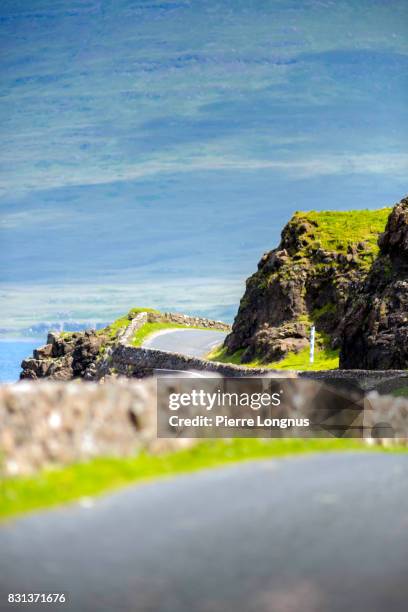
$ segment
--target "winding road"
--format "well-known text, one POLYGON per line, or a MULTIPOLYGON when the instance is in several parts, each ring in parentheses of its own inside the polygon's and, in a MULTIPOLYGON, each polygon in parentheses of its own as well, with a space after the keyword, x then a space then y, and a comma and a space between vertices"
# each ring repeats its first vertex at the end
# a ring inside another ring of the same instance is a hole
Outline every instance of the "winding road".
POLYGON ((356 453, 307 456, 242 464, 130 487, 110 495, 52 511, 40 513, 3 525, 0 530, 0 609, 66 610, 80 612, 342 612, 401 612, 406 609, 408 597, 408 455, 356 453), (7 605, 7 592, 66 592, 69 603, 57 606, 7 605))
POLYGON ((142 346, 146 348, 156 349, 169 352, 181 353, 188 356, 201 358, 208 354, 214 347, 222 343, 227 334, 226 332, 214 330, 186 329, 170 329, 158 332, 148 337, 145 341, 142 346))

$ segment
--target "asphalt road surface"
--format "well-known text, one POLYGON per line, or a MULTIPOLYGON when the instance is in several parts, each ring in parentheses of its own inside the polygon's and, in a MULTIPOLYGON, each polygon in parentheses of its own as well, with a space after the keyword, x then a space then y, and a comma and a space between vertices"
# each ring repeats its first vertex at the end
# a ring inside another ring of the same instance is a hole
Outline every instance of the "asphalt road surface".
POLYGON ((147 338, 142 347, 178 353, 193 357, 203 357, 211 351, 216 346, 222 343, 227 334, 225 332, 210 330, 186 329, 173 329, 169 330, 164 330, 153 335, 147 338))
POLYGON ((66 610, 83 612, 346 612, 402 612, 408 608, 408 455, 362 454, 308 456, 243 464, 131 487, 111 495, 52 511, 40 513, 3 525, 0 531, 0 609, 66 610), (7 605, 8 592, 66 592, 69 603, 62 605, 7 605))

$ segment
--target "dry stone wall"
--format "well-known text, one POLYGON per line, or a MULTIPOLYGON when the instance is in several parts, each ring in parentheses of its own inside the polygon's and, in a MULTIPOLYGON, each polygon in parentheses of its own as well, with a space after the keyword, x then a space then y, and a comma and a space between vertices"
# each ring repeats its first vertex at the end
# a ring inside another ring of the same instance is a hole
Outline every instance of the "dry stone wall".
POLYGON ((294 376, 316 380, 338 379, 350 382, 367 391, 387 386, 392 390, 394 383, 399 386, 401 379, 408 378, 408 372, 404 370, 369 371, 365 370, 339 370, 292 372, 259 367, 253 367, 210 361, 201 358, 191 357, 183 354, 132 346, 131 342, 135 332, 148 322, 163 321, 199 327, 228 330, 230 326, 222 322, 171 313, 160 314, 143 312, 137 315, 119 337, 118 342, 107 350, 103 360, 88 370, 86 378, 93 380, 100 380, 113 375, 118 376, 141 378, 152 376, 164 370, 205 372, 211 374, 229 377, 248 377, 259 376, 285 378, 294 376))
POLYGON ((371 371, 361 370, 337 370, 298 372, 287 372, 268 368, 254 367, 209 361, 205 359, 187 356, 182 354, 131 346, 128 341, 133 335, 138 323, 135 319, 117 345, 111 349, 104 362, 100 364, 99 370, 93 374, 98 380, 112 374, 121 376, 141 378, 151 376, 163 370, 207 372, 229 377, 248 377, 259 376, 285 378, 294 376, 316 380, 330 380, 334 379, 347 381, 355 384, 366 391, 387 386, 392 390, 394 383, 399 387, 402 379, 408 380, 408 372, 404 370, 371 371))
MULTIPOLYGON (((208 329, 215 329, 225 331, 231 331, 231 325, 221 321, 204 318, 203 317, 193 316, 175 313, 163 313, 157 318, 162 322, 166 322, 178 324, 186 326, 197 327, 208 329)), ((154 313, 151 320, 154 321, 154 313)))
POLYGON ((34 382, 28 381, 0 386, 0 466, 3 476, 24 475, 33 473, 43 468, 88 460, 98 456, 130 456, 143 449, 153 452, 176 449, 189 444, 187 440, 157 440, 156 417, 155 380, 142 381, 119 380, 104 384, 89 383, 80 381, 63 382, 41 381, 34 382))
MULTIPOLYGON (((186 438, 157 438, 156 381, 151 378, 142 380, 119 379, 99 384, 94 382, 74 381, 69 382, 29 381, 0 386, 0 466, 3 477, 32 474, 44 468, 84 461, 100 456, 131 456, 143 450, 153 453, 176 450, 193 444, 198 441, 186 438)), ((369 428, 381 420, 392 426, 397 440, 406 436, 406 425, 408 418, 408 400, 404 398, 380 397, 374 392, 367 396, 371 406, 368 416, 372 421, 366 424, 369 428)), ((303 403, 315 397, 317 383, 313 381, 302 381, 302 394, 296 389, 297 379, 288 379, 285 383, 285 393, 291 393, 295 410, 302 409, 303 403)), ((169 383, 173 391, 177 382, 172 379, 169 383)), ((230 417, 235 411, 231 408, 230 417)), ((393 443, 391 439, 384 443, 393 443)), ((195 415, 192 408, 191 416, 195 415)), ((221 378, 219 384, 224 384, 221 378)))

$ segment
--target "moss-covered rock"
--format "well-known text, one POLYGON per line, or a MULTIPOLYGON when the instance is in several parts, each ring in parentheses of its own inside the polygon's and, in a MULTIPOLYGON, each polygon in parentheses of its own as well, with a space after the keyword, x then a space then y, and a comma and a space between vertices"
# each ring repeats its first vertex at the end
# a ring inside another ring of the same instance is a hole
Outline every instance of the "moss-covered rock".
POLYGON ((340 366, 344 368, 383 369, 408 369, 408 197, 396 205, 390 215, 384 233, 379 236, 379 254, 364 282, 349 296, 344 319, 339 330, 341 339, 340 366))
POLYGON ((103 349, 108 343, 112 342, 107 329, 99 331, 89 330, 82 332, 56 334, 52 333, 48 334, 47 345, 33 351, 33 357, 23 360, 22 367, 21 379, 31 379, 48 378, 52 380, 70 380, 76 378, 84 378, 87 371, 98 359, 103 349))
POLYGON ((256 359, 266 363, 282 359, 289 353, 302 351, 307 346, 311 322, 315 324, 319 335, 334 349, 340 346, 340 324, 345 314, 350 294, 363 283, 378 254, 378 236, 384 230, 391 208, 342 212, 297 212, 283 229, 279 246, 263 255, 259 263, 257 272, 247 280, 245 293, 241 301, 231 334, 226 338, 225 347, 230 354, 242 351, 242 363, 251 362, 256 359))
POLYGON ((131 309, 129 313, 118 319, 108 326, 100 330, 86 330, 82 332, 49 332, 46 345, 33 351, 33 357, 24 359, 21 365, 22 371, 20 375, 20 379, 33 379, 48 378, 52 380, 68 380, 79 378, 92 378, 91 373, 96 364, 103 356, 107 348, 115 343, 122 331, 126 329, 130 322, 139 312, 146 311, 152 309, 131 309))

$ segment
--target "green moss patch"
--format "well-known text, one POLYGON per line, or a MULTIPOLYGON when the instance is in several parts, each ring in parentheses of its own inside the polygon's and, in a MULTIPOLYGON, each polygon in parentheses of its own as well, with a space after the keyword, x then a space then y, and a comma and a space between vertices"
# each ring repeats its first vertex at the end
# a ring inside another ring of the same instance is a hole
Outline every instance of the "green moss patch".
POLYGON ((376 210, 324 211, 296 212, 291 222, 301 225, 304 222, 309 223, 313 226, 311 232, 305 235, 310 237, 310 246, 329 251, 346 254, 349 247, 354 246, 360 243, 365 245, 362 253, 376 256, 378 252, 378 237, 384 230, 392 208, 388 207, 376 210))
POLYGON ((223 363, 228 363, 238 365, 243 365, 247 366, 249 364, 242 364, 242 356, 244 352, 244 349, 240 349, 233 353, 229 353, 226 347, 219 345, 207 354, 205 358, 210 361, 213 361, 223 363))
POLYGON ((291 370, 314 371, 337 369, 339 366, 339 351, 333 349, 327 348, 319 348, 315 351, 314 362, 310 364, 310 353, 309 348, 306 348, 297 353, 290 353, 282 360, 274 363, 270 363, 267 367, 280 370, 291 370))
POLYGON ((84 463, 75 464, 59 469, 43 471, 38 476, 19 478, 5 478, 0 481, 0 520, 15 515, 68 503, 86 497, 98 495, 122 486, 155 478, 172 476, 241 461, 284 457, 295 454, 340 451, 360 451, 407 452, 408 447, 394 447, 390 449, 382 447, 367 447, 362 441, 333 439, 277 439, 273 440, 251 439, 234 439, 230 440, 204 441, 190 449, 153 457, 145 453, 129 458, 100 458, 84 463))
POLYGON ((323 306, 323 307, 313 310, 312 315, 312 319, 313 321, 317 321, 319 319, 324 316, 335 314, 337 309, 336 310, 336 305, 332 303, 328 303, 323 306))

